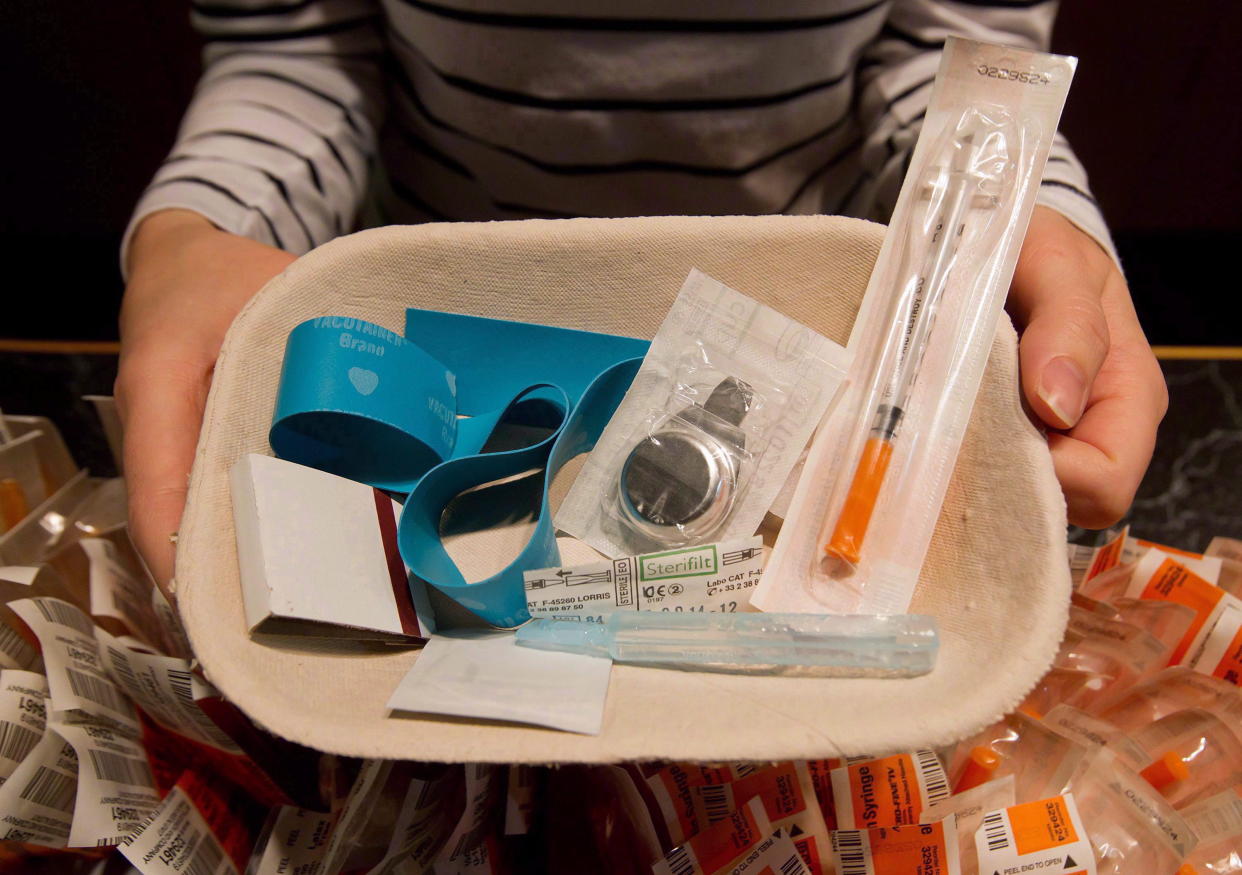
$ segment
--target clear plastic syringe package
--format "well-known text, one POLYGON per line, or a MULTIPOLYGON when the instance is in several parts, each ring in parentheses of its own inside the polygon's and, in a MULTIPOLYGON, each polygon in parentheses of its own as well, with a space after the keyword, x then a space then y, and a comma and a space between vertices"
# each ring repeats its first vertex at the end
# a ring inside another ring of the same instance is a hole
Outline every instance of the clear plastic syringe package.
POLYGON ((853 358, 846 394, 817 435, 776 548, 752 602, 764 610, 854 613, 904 613, 909 605, 965 432, 1076 63, 1074 58, 949 38, 924 125, 849 342, 853 358))

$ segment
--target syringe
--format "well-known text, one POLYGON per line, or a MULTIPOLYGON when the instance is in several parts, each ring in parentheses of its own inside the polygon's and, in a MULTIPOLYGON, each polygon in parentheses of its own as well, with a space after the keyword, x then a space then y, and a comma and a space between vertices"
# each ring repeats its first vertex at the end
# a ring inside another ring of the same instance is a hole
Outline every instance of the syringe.
MULTIPOLYGON (((976 142, 976 130, 950 140, 951 155, 943 191, 932 203, 937 215, 920 269, 910 279, 894 305, 893 322, 905 326, 901 334, 890 334, 890 347, 881 358, 876 379, 884 381, 884 389, 844 503, 824 550, 828 555, 856 566, 860 560, 862 545, 890 463, 894 445, 917 374, 927 348, 938 305, 948 281, 962 237, 965 216, 984 176, 976 169, 976 158, 982 144, 976 142), (891 345, 898 340, 901 344, 894 357, 891 345)), ((903 263, 913 263, 915 254, 908 250, 903 263)), ((914 245, 918 238, 908 238, 907 247, 914 245)))

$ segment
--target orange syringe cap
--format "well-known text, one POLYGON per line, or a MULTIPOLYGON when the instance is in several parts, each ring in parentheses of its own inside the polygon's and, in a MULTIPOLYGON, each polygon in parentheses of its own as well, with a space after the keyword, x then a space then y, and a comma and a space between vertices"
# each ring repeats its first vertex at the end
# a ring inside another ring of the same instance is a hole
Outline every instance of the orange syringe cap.
POLYGON ((880 437, 872 437, 867 440, 852 480, 849 491, 830 540, 824 549, 828 555, 855 565, 859 562, 862 546, 893 451, 893 443, 880 437))
POLYGON ((1189 777, 1189 767, 1176 752, 1170 751, 1144 768, 1140 773, 1155 789, 1162 791, 1171 784, 1184 780, 1189 777))
POLYGON ((992 779, 1000 764, 1001 756, 988 746, 977 746, 971 750, 962 774, 954 789, 953 793, 960 793, 987 782, 992 779))

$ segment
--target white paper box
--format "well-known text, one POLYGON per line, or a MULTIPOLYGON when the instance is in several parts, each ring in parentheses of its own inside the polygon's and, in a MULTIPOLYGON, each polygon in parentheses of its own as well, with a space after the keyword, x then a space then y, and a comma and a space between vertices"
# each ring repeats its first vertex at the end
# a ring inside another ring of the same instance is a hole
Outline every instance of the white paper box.
POLYGON ((249 454, 240 458, 230 473, 246 623, 252 632, 313 635, 357 639, 426 639, 434 629, 431 610, 420 582, 415 579, 412 597, 408 571, 397 554, 396 525, 402 506, 368 485, 267 456, 249 454))

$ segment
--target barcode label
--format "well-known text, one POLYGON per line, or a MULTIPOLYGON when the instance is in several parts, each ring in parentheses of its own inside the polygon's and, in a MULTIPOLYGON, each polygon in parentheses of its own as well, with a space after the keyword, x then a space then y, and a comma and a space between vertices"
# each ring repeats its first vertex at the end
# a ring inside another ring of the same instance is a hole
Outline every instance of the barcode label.
POLYGON ((92 749, 88 751, 96 777, 102 780, 141 786, 153 787, 153 780, 149 767, 145 762, 110 752, 92 749))
POLYGON ((703 802, 706 819, 709 824, 718 822, 727 818, 732 810, 732 797, 731 788, 727 785, 705 785, 699 789, 699 795, 703 802))
POLYGON ((987 844, 988 850, 993 852, 1008 849, 1011 845, 1004 811, 995 811, 988 814, 983 818, 982 827, 984 834, 984 839, 987 844))
POLYGON ((943 767, 937 754, 931 750, 920 750, 915 754, 920 775, 925 788, 929 805, 951 796, 950 791, 943 767))
POLYGON ((223 851, 210 835, 204 834, 199 843, 185 870, 185 875, 213 875, 223 859, 224 855, 223 851))
POLYGON ((0 757, 19 763, 24 759, 39 741, 40 735, 26 727, 6 721, 0 724, 0 757))
POLYGON ((127 703, 109 681, 77 671, 71 668, 66 668, 66 673, 73 693, 119 713, 128 713, 127 703))
POLYGON ((732 769, 737 779, 748 777, 758 771, 758 766, 752 763, 740 763, 733 765, 732 769))
POLYGON ((139 688, 139 683, 127 655, 115 647, 109 646, 107 650, 113 670, 120 679, 120 683, 128 689, 134 690, 139 688))
POLYGON ((801 858, 797 856, 793 856, 786 859, 780 868, 780 875, 805 875, 807 870, 801 858))
POLYGON ((186 670, 179 670, 169 669, 167 676, 174 693, 180 701, 188 705, 193 705, 195 700, 193 694, 191 673, 186 670))
POLYGON ((48 768, 40 766, 36 772, 35 776, 19 794, 21 798, 36 804, 64 812, 69 811, 73 804, 76 792, 76 776, 66 775, 48 768))
POLYGON ((94 626, 88 617, 75 607, 67 603, 56 600, 43 598, 31 600, 47 622, 59 624, 76 630, 88 636, 93 635, 94 626))
POLYGON ((837 861, 837 875, 872 875, 867 857, 865 832, 858 830, 837 830, 832 833, 832 843, 833 851, 837 861))
POLYGON ((673 849, 665 858, 666 865, 671 875, 696 875, 695 870, 694 860, 686 847, 682 846, 673 849))
POLYGON ((4 623, 0 623, 0 652, 6 653, 19 668, 24 668, 30 665, 35 656, 35 652, 25 640, 11 627, 4 623))

